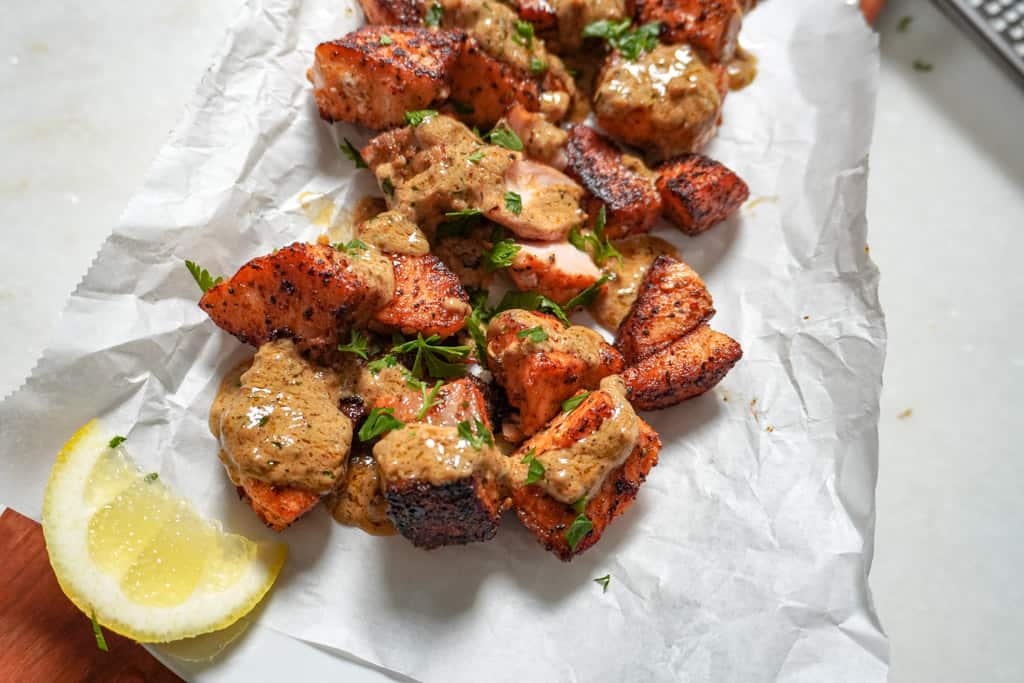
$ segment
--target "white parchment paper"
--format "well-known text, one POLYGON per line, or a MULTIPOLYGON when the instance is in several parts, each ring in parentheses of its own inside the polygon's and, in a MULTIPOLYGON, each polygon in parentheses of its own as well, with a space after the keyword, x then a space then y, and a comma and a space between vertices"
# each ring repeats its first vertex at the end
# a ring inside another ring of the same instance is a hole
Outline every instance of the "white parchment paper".
MULTIPOLYGON (((736 217, 694 240, 666 231, 709 285, 719 312, 712 324, 742 342, 745 357, 717 389, 698 399, 649 417, 666 445, 634 508, 614 524, 595 548, 567 566, 548 554, 510 517, 493 542, 423 553, 400 538, 378 539, 336 524, 320 509, 280 536, 290 545, 290 561, 260 616, 260 623, 427 681, 883 681, 888 649, 872 607, 867 582, 873 539, 878 403, 886 333, 866 244, 865 186, 878 63, 877 44, 853 5, 833 0, 778 0, 759 6, 744 23, 743 42, 760 58, 760 75, 752 86, 728 97, 723 128, 708 152, 738 170, 752 188, 752 199, 736 217), (606 595, 591 579, 608 573, 613 577, 606 595)), ((345 0, 261 0, 247 5, 188 111, 65 309, 59 332, 25 386, 0 405, 0 500, 37 519, 52 455, 79 425, 98 414, 113 433, 125 433, 133 457, 230 529, 263 539, 273 536, 236 496, 218 462, 205 417, 221 374, 249 351, 217 329, 196 306, 198 291, 181 262, 187 257, 228 276, 250 258, 297 239, 312 239, 341 214, 359 197, 376 190, 367 172, 356 172, 337 150, 335 134, 363 143, 364 132, 320 122, 304 75, 316 43, 342 35, 362 22, 359 10, 345 0)))

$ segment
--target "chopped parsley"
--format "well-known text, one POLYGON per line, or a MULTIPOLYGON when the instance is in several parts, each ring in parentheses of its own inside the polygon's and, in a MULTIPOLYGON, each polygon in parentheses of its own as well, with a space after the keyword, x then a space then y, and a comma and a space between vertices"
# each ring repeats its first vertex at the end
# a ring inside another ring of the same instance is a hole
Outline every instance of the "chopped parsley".
POLYGON ((534 27, 529 21, 517 20, 514 25, 515 33, 512 37, 513 41, 527 48, 531 48, 533 43, 534 35, 534 27))
POLYGON ((488 305, 488 292, 484 290, 476 290, 470 294, 471 312, 466 319, 466 329, 476 345, 477 361, 482 365, 486 365, 487 352, 486 335, 486 325, 494 313, 488 305))
POLYGON ((519 331, 516 335, 519 340, 528 339, 533 342, 537 343, 545 341, 550 337, 542 327, 538 325, 531 328, 519 331))
POLYGON ((495 314, 510 309, 521 309, 533 311, 538 311, 554 315, 568 327, 570 323, 562 307, 550 299, 536 292, 530 291, 507 291, 494 312, 495 314))
POLYGON ((529 70, 531 74, 538 75, 543 74, 548 68, 546 63, 542 60, 536 57, 531 57, 529 64, 529 70))
POLYGON ((343 138, 344 142, 338 146, 342 152, 349 160, 353 162, 356 168, 368 168, 368 166, 362 157, 361 154, 347 138, 343 138))
POLYGON ((570 231, 569 238, 570 243, 578 249, 585 252, 589 252, 593 261, 600 266, 612 258, 618 259, 621 265, 623 259, 622 255, 604 234, 606 223, 606 209, 603 203, 596 217, 593 232, 582 233, 576 226, 570 231))
POLYGON ((573 509, 579 514, 584 514, 586 507, 588 501, 586 496, 583 496, 572 504, 573 509))
POLYGON ((564 309, 570 311, 577 307, 584 307, 590 305, 594 301, 601 291, 601 287, 611 279, 610 275, 605 273, 595 282, 580 292, 566 303, 564 309))
POLYGON ((368 357, 369 343, 366 337, 361 331, 353 329, 350 334, 350 342, 347 344, 339 344, 337 348, 338 352, 343 352, 352 353, 365 361, 368 357))
POLYGON ((431 408, 438 404, 437 396, 443 384, 442 380, 437 380, 432 388, 428 388, 428 384, 420 382, 420 388, 423 395, 423 404, 421 408, 417 413, 415 417, 416 421, 422 421, 431 408))
POLYGON ((418 110, 405 112, 404 117, 407 125, 418 126, 426 120, 437 115, 439 113, 435 110, 428 110, 418 110))
POLYGON ((223 277, 219 277, 213 278, 207 270, 201 267, 196 263, 189 260, 185 260, 186 267, 204 294, 211 288, 217 285, 223 281, 223 277))
POLYGON ((373 375, 377 375, 381 370, 398 365, 398 361, 394 355, 388 354, 368 363, 367 367, 373 375))
POLYGON ((258 426, 265 426, 269 421, 269 415, 264 415, 259 419, 258 424, 258 426))
POLYGON ((386 34, 382 34, 379 39, 379 44, 382 46, 386 46, 394 44, 394 40, 386 34))
POLYGON ((913 62, 913 68, 918 71, 923 72, 928 72, 932 71, 934 67, 932 63, 924 61, 916 58, 913 62))
POLYGON ((593 529, 593 523, 584 513, 580 513, 566 530, 564 536, 569 546, 571 551, 575 552, 578 545, 593 529))
POLYGON ((448 219, 455 219, 456 223, 458 221, 464 220, 482 215, 482 211, 478 208, 471 208, 455 211, 450 211, 445 213, 445 217, 448 219))
POLYGON ((160 475, 156 472, 151 472, 144 476, 144 481, 148 482, 152 482, 157 480, 160 475))
POLYGON ((381 182, 381 187, 383 192, 390 197, 394 198, 395 189, 393 183, 389 177, 385 177, 381 182))
POLYGON ((543 480, 545 475, 545 469, 541 463, 535 458, 535 449, 531 447, 527 454, 520 462, 529 465, 528 472, 524 483, 525 487, 543 480))
POLYGON ((628 17, 620 20, 600 20, 587 25, 582 32, 583 38, 602 38, 613 48, 617 50, 629 61, 635 61, 644 53, 653 50, 657 45, 661 26, 660 22, 650 22, 629 30, 632 22, 628 17))
POLYGON ((513 260, 516 254, 520 251, 521 247, 515 243, 512 239, 501 239, 494 243, 492 247, 483 254, 485 269, 492 272, 501 268, 506 268, 512 265, 513 260))
POLYGON ((359 439, 363 442, 369 441, 387 432, 398 429, 402 429, 405 425, 394 416, 394 408, 390 407, 382 408, 376 407, 372 409, 358 432, 359 439))
POLYGON ((570 412, 576 408, 592 393, 588 391, 584 391, 563 401, 562 406, 562 410, 567 413, 570 412))
POLYGON ((504 124, 494 128, 487 134, 487 138, 490 143, 514 151, 522 151, 524 147, 522 142, 518 135, 504 124))
POLYGON ((610 574, 606 574, 605 576, 593 579, 593 581, 602 587, 602 592, 607 594, 608 587, 611 579, 610 574))
POLYGON ((436 334, 424 338, 422 333, 418 333, 415 339, 396 344, 391 350, 391 354, 415 353, 415 358, 412 369, 412 374, 417 377, 448 378, 463 376, 465 370, 465 364, 460 361, 468 357, 471 350, 469 346, 448 346, 440 343, 441 337, 436 334))
POLYGON ((444 11, 442 5, 438 2, 434 1, 430 6, 424 16, 424 24, 429 27, 436 27, 440 26, 444 11))
POLYGON ((461 421, 457 427, 457 431, 460 438, 467 441, 474 449, 479 450, 485 445, 494 446, 494 441, 491 433, 480 419, 475 418, 475 432, 469 421, 461 421))
POLYGON ((94 608, 91 612, 91 622, 93 631, 98 649, 104 652, 109 652, 109 649, 96 616, 94 608))
POLYGON ((505 208, 512 213, 518 215, 522 213, 522 199, 520 194, 512 191, 506 191, 504 194, 504 198, 505 208))
POLYGON ((485 154, 484 149, 479 149, 467 156, 467 160, 474 164, 478 163, 484 158, 485 154))
POLYGON ((907 32, 913 20, 913 16, 907 15, 902 17, 899 21, 897 25, 897 30, 900 32, 907 32))
POLYGON ((119 435, 115 435, 108 443, 108 447, 112 449, 116 448, 118 446, 127 440, 126 436, 119 435))
POLYGON ((353 239, 348 242, 338 242, 331 245, 334 249, 347 253, 350 255, 355 255, 357 251, 364 251, 369 249, 368 245, 357 239, 353 239))

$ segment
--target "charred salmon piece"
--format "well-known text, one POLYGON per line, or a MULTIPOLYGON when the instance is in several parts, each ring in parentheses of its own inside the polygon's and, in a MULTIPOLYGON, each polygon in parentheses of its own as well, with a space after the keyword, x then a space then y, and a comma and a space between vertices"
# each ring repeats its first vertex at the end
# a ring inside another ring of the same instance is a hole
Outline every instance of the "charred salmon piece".
POLYGON ((449 79, 466 36, 459 30, 436 31, 420 27, 399 27, 365 26, 338 40, 318 45, 310 75, 321 117, 328 121, 344 121, 358 124, 377 130, 403 125, 405 112, 424 109, 433 103, 446 100, 450 92, 449 79))
POLYGON ((702 394, 715 386, 742 357, 742 349, 736 341, 724 334, 715 331, 706 325, 700 325, 690 333, 657 352, 626 368, 622 375, 627 387, 629 400, 636 408, 644 410, 656 410, 668 407, 702 394))
POLYGON ((635 0, 637 23, 642 24, 656 21, 661 23, 660 39, 669 44, 690 43, 711 61, 726 62, 732 58, 735 52, 743 15, 743 5, 737 0, 635 0))
POLYGON ((359 0, 368 24, 414 26, 420 24, 425 3, 420 0, 359 0))
MULTIPOLYGON (((393 408, 395 418, 404 423, 422 422, 440 426, 457 427, 460 422, 467 422, 471 425, 475 425, 478 419, 491 430, 491 424, 484 395, 475 383, 469 377, 442 384, 434 400, 434 405, 419 417, 424 404, 422 391, 405 387, 406 391, 395 391, 381 394, 373 400, 373 407, 384 408, 393 408)), ((425 380, 429 392, 433 386, 433 382, 425 380)))
POLYGON ((572 507, 553 498, 538 486, 522 486, 513 490, 511 498, 519 520, 543 546, 564 561, 569 561, 598 542, 610 523, 630 507, 651 469, 657 464, 661 443, 656 431, 639 417, 640 433, 638 443, 622 465, 607 476, 598 493, 589 499, 584 511, 594 528, 582 538, 573 551, 564 535, 579 514, 572 507))
POLYGON ((263 522, 276 531, 282 531, 315 507, 321 499, 320 495, 292 487, 278 487, 262 481, 250 478, 246 478, 241 481, 240 492, 263 522))
POLYGON ((658 177, 657 185, 662 197, 665 215, 686 234, 693 235, 699 234, 725 219, 738 209, 749 196, 749 190, 745 182, 734 172, 722 164, 701 154, 686 154, 669 160, 657 167, 658 177))
POLYGON ((510 406, 519 411, 519 431, 526 436, 536 433, 561 411, 562 402, 583 389, 595 389, 604 377, 621 372, 624 365, 620 354, 596 332, 581 326, 565 327, 555 316, 512 308, 495 316, 487 327, 487 363, 497 382, 505 389, 510 406))
POLYGON ((561 305, 565 304, 584 289, 594 284, 602 274, 589 255, 567 242, 518 242, 519 250, 514 256, 511 265, 506 271, 517 288, 522 291, 535 291, 561 305))
POLYGON ((208 289, 198 304, 218 326, 245 342, 256 346, 277 338, 293 338, 298 346, 305 349, 336 344, 338 326, 361 325, 391 297, 390 278, 378 278, 375 273, 387 261, 375 250, 350 254, 327 245, 300 243, 296 242, 271 254, 252 259, 228 280, 208 289))
POLYGON ((639 290, 638 295, 617 333, 615 345, 623 355, 626 363, 630 365, 668 345, 710 319, 715 313, 712 298, 700 276, 686 264, 670 256, 662 255, 654 260, 639 290))
POLYGON ((504 503, 497 486, 497 480, 487 464, 494 443, 472 445, 460 435, 455 427, 420 423, 389 432, 374 446, 373 453, 379 465, 389 517, 397 530, 418 547, 429 548, 489 540, 495 535, 504 503))
POLYGON ((456 276, 435 256, 431 254, 416 256, 393 254, 391 258, 394 270, 395 289, 392 299, 372 316, 372 327, 381 331, 399 331, 407 335, 422 333, 425 337, 436 334, 444 338, 452 335, 463 328, 466 316, 471 312, 468 296, 456 276))
POLYGON ((589 194, 587 212, 592 216, 596 215, 602 203, 606 209, 606 235, 612 239, 650 231, 661 214, 662 200, 655 185, 654 176, 639 159, 625 157, 612 141, 586 125, 577 124, 570 129, 565 154, 567 162, 566 172, 580 183, 589 194))
POLYGON ((487 53, 475 38, 468 37, 452 70, 450 98, 462 106, 456 114, 459 119, 470 125, 489 128, 499 120, 510 106, 517 103, 529 111, 538 111, 541 106, 541 87, 536 79, 508 63, 499 60, 487 53))

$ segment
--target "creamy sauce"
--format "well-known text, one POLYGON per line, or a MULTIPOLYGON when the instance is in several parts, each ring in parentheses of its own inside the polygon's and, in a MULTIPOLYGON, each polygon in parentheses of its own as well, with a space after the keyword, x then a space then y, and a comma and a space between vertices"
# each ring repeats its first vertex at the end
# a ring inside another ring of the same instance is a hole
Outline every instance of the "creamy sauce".
POLYGON ((240 366, 227 375, 211 408, 210 421, 211 429, 220 440, 225 464, 231 478, 236 483, 244 478, 253 478, 278 486, 290 486, 317 493, 328 493, 344 475, 352 436, 352 422, 337 409, 341 382, 334 370, 314 365, 300 356, 291 340, 284 339, 266 343, 258 349, 250 367, 239 374, 240 366))
POLYGON ((495 0, 443 0, 444 13, 442 23, 445 28, 461 28, 477 39, 485 52, 498 59, 529 73, 531 59, 537 59, 546 64, 550 61, 542 40, 534 38, 529 46, 524 45, 525 40, 515 40, 518 36, 515 26, 519 18, 513 9, 495 0))
MULTIPOLYGON (((635 412, 626 398, 625 384, 620 376, 612 375, 601 380, 600 390, 592 393, 576 410, 587 410, 588 406, 610 401, 611 411, 597 429, 563 447, 545 448, 546 444, 557 443, 559 430, 568 418, 557 418, 551 434, 543 433, 541 438, 532 439, 521 447, 519 453, 527 453, 533 447, 535 458, 543 465, 545 472, 543 479, 537 484, 553 498, 569 505, 586 496, 590 497, 597 492, 610 472, 623 463, 635 447, 639 439, 639 422, 635 412)), ((514 481, 524 481, 529 465, 521 462, 521 458, 506 459, 506 468, 513 470, 507 475, 514 481)))
POLYGON ((660 255, 665 254, 678 258, 678 251, 670 244, 664 240, 650 235, 637 235, 613 242, 624 258, 620 267, 615 259, 608 263, 616 275, 616 279, 610 283, 589 308, 590 312, 599 323, 611 331, 617 330, 636 298, 641 284, 654 260, 660 255))
POLYGON ((373 453, 378 463, 384 484, 414 480, 441 486, 470 476, 485 467, 485 463, 493 458, 493 448, 485 445, 479 450, 458 435, 457 427, 417 424, 389 432, 374 446, 373 453))
POLYGON ((726 67, 726 71, 729 81, 729 86, 730 90, 739 90, 751 84, 757 75, 757 58, 752 54, 740 46, 737 46, 736 52, 733 58, 726 67))
POLYGON ((330 496, 327 503, 333 517, 339 523, 360 528, 372 535, 392 535, 396 532, 387 514, 387 503, 382 493, 379 469, 373 456, 366 455, 350 458, 345 479, 338 491, 330 496))
POLYGON ((424 233, 411 221, 402 214, 396 211, 386 211, 359 224, 358 237, 366 243, 375 245, 384 252, 417 256, 429 253, 430 246, 424 233))
POLYGON ((600 334, 589 328, 577 325, 566 328, 558 321, 554 321, 548 316, 521 309, 510 309, 495 316, 488 325, 487 334, 488 341, 516 333, 515 339, 509 343, 502 343, 500 350, 496 349, 494 353, 489 350, 489 354, 499 365, 513 366, 526 356, 535 353, 557 351, 570 354, 580 359, 588 366, 601 366, 604 354, 602 347, 604 340, 600 334), (528 335, 520 339, 517 332, 540 326, 548 334, 544 341, 535 341, 528 335))

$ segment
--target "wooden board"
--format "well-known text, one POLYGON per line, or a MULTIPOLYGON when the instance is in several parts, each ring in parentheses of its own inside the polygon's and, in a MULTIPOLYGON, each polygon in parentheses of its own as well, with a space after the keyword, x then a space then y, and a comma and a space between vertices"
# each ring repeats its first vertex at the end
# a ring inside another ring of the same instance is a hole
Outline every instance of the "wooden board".
POLYGON ((139 645, 114 633, 103 630, 109 652, 98 650, 89 618, 81 613, 63 594, 50 566, 40 525, 8 508, 0 518, 0 681, 44 681, 48 682, 80 681, 173 683, 181 680, 139 645))

